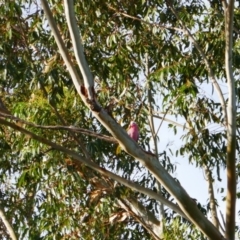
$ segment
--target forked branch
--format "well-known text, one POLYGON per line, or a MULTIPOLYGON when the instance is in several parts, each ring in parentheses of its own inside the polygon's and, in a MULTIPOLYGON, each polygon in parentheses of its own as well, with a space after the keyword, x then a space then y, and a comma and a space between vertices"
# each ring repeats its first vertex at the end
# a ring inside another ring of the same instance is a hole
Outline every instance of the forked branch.
MULTIPOLYGON (((181 209, 188 218, 197 226, 201 229, 203 233, 211 239, 224 239, 221 234, 214 226, 201 212, 193 203, 190 197, 180 184, 177 183, 171 176, 161 165, 156 157, 149 154, 143 151, 141 147, 129 137, 125 130, 110 116, 107 113, 99 104, 95 102, 96 108, 91 109, 93 114, 112 135, 119 143, 122 149, 132 156, 136 159, 140 161, 153 175, 166 189, 169 193, 173 195, 177 201, 181 209)), ((87 106, 90 107, 88 102, 85 96, 80 91, 80 95, 87 106)), ((106 170, 97 169, 101 174, 105 174, 106 170)), ((114 173, 108 172, 108 177, 112 177, 110 176, 114 173)), ((50 10, 48 12, 44 12, 48 15, 51 14, 50 10)), ((47 5, 46 0, 40 0, 46 4, 47 5)), ((55 35, 53 36, 56 38, 59 36, 55 35)), ((73 154, 78 158, 80 156, 73 154)), ((156 195, 160 198, 159 194, 156 195)), ((72 78, 76 78, 74 75, 72 78)), ((130 184, 128 181, 126 184, 130 184)), ((79 89, 76 90, 79 92, 79 89)), ((116 176, 113 177, 117 178, 116 176)))

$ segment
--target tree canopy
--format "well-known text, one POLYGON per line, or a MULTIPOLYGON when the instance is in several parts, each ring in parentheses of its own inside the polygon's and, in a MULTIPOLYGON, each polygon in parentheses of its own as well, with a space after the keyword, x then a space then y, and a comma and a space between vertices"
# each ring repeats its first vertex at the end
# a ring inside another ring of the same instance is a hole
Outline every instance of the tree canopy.
POLYGON ((240 73, 239 4, 233 1, 181 1, 167 0, 117 1, 29 0, 3 0, 0 5, 0 84, 1 88, 0 99, 0 219, 0 232, 4 239, 112 239, 225 239, 232 240, 240 236, 240 224, 236 217, 236 202, 240 195, 236 179, 240 174, 239 145, 239 126, 238 107, 240 83, 239 78, 240 73), (204 171, 209 193, 204 204, 190 197, 174 174, 178 169, 172 158, 189 163, 204 171), (166 136, 160 134, 164 125, 174 135, 181 134, 180 140, 176 137, 173 141, 181 141, 181 147, 166 146, 163 150, 159 144, 166 136), (226 215, 221 217, 214 187, 223 178, 227 179, 226 189, 219 189, 226 204, 226 215), (131 121, 135 121, 141 131, 138 143, 129 137, 126 130, 131 121))

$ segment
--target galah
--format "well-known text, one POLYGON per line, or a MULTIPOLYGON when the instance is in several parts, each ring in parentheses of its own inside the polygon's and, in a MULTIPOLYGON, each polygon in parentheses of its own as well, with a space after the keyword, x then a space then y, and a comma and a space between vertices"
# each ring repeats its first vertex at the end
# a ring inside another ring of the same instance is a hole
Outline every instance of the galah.
POLYGON ((130 137, 137 142, 139 138, 139 129, 137 123, 136 123, 133 121, 131 121, 127 132, 130 137))

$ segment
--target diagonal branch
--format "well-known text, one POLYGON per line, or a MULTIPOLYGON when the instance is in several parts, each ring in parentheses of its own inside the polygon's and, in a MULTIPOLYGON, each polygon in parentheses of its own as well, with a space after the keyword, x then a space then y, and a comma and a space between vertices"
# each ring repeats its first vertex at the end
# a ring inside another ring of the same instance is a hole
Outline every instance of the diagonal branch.
POLYGON ((161 231, 161 226, 163 223, 155 218, 154 214, 151 212, 141 204, 134 198, 133 197, 129 197, 125 199, 119 199, 117 202, 125 211, 129 213, 139 222, 143 225, 145 229, 147 229, 150 234, 152 235, 155 240, 159 240, 160 239, 161 231))
MULTIPOLYGON (((153 236, 159 236, 159 231, 160 223, 152 212, 145 206, 139 201, 137 195, 133 192, 128 192, 128 194, 121 197, 116 201, 117 207, 123 208, 128 215, 129 213, 153 236)), ((79 162, 74 161, 75 165, 75 168, 80 175, 82 177, 89 180, 90 184, 96 189, 100 192, 114 192, 116 187, 116 182, 108 177, 101 176, 91 169, 85 166, 79 162)), ((88 212, 81 217, 81 222, 90 216, 89 215, 88 212)), ((122 191, 127 191, 125 186, 120 187, 126 190, 122 191)), ((90 201, 91 206, 93 202, 90 201)), ((157 237, 156 240, 160 240, 157 237)), ((99 201, 100 199, 96 200, 99 201)), ((96 204, 95 200, 94 201, 96 204)))
POLYGON ((113 137, 109 136, 94 132, 93 131, 82 128, 72 126, 52 125, 41 125, 35 124, 31 122, 24 120, 9 114, 7 114, 0 112, 0 116, 11 119, 16 121, 27 125, 33 127, 42 129, 53 130, 66 130, 70 132, 80 133, 97 138, 109 142, 113 143, 117 143, 117 142, 113 137))
POLYGON ((154 26, 159 28, 162 29, 167 29, 174 30, 180 32, 185 32, 185 30, 178 28, 170 26, 168 26, 157 23, 151 22, 153 23, 144 20, 138 17, 132 16, 122 11, 118 10, 115 8, 111 6, 109 5, 111 4, 107 4, 107 7, 115 12, 116 15, 121 15, 127 18, 129 18, 140 22, 144 24, 148 25, 152 27, 154 26))
POLYGON ((225 51, 225 63, 227 79, 228 90, 229 94, 228 107, 228 114, 227 137, 227 186, 226 209, 226 238, 230 240, 235 239, 235 227, 236 193, 236 164, 235 160, 236 156, 236 103, 235 82, 233 74, 232 63, 233 34, 233 28, 234 6, 234 0, 229 0, 228 5, 225 6, 225 44, 226 42, 225 51))
MULTIPOLYGON (((161 165, 156 157, 143 151, 140 146, 128 136, 127 132, 103 109, 101 107, 97 102, 93 102, 94 105, 90 105, 85 95, 81 93, 81 89, 76 88, 79 94, 84 102, 92 111, 92 113, 112 135, 116 139, 123 150, 141 162, 153 175, 166 189, 167 191, 175 197, 180 207, 185 214, 194 224, 200 228, 203 233, 212 239, 220 239, 223 237, 220 233, 208 219, 206 218, 192 201, 190 197, 181 185, 174 180, 171 176, 161 165)), ((48 16, 51 13, 48 5, 46 0, 40 0, 45 3, 45 8, 49 8, 47 12, 45 12, 51 22, 51 27, 56 25, 53 19, 48 16)), ((100 172, 103 174, 107 171, 106 170, 100 172)), ((57 38, 58 37, 55 33, 54 37, 57 38)), ((108 176, 113 173, 108 172, 108 176)), ((79 85, 74 85, 79 88, 79 85)))
POLYGON ((80 69, 83 77, 85 90, 87 91, 87 95, 90 100, 94 100, 94 80, 92 74, 85 58, 84 53, 83 47, 81 42, 79 29, 76 22, 74 11, 73 0, 64 0, 64 5, 67 22, 70 33, 74 51, 77 62, 80 69))
POLYGON ((178 206, 151 190, 147 188, 145 188, 137 184, 123 178, 103 168, 98 166, 91 158, 91 162, 85 158, 80 156, 77 152, 70 150, 50 141, 43 137, 37 135, 19 126, 0 118, 0 124, 2 124, 10 127, 24 134, 30 138, 38 141, 51 147, 56 150, 63 152, 67 154, 79 162, 85 164, 89 167, 103 175, 109 177, 118 182, 126 186, 135 191, 140 192, 147 195, 152 198, 157 200, 163 203, 167 206, 175 211, 185 218, 188 219, 188 218, 181 210, 178 206))
POLYGON ((163 120, 164 121, 168 122, 176 126, 182 127, 184 129, 189 129, 189 130, 193 129, 185 124, 181 124, 167 118, 156 115, 153 115, 154 118, 158 118, 163 120))
MULTIPOLYGON (((78 144, 82 150, 85 155, 85 157, 86 157, 90 158, 90 154, 85 147, 81 139, 75 135, 77 134, 73 133, 75 132, 72 128, 72 126, 70 130, 71 131, 69 131, 71 135, 78 144)), ((66 122, 61 115, 54 104, 50 103, 49 103, 50 105, 53 109, 55 113, 58 118, 59 120, 60 118, 61 123, 66 126, 67 124, 66 122)), ((42 83, 41 87, 43 91, 46 98, 47 98, 47 92, 45 88, 42 83)), ((95 134, 95 136, 97 135, 99 134, 95 134)), ((91 133, 93 133, 92 130, 91 133)), ((90 132, 89 129, 88 131, 90 132)), ((83 130, 85 130, 84 128, 83 130)))
POLYGON ((0 217, 6 228, 12 240, 17 240, 17 238, 11 225, 7 219, 5 215, 2 207, 0 205, 0 217))
POLYGON ((73 82, 74 82, 76 89, 81 96, 81 85, 83 85, 83 82, 79 75, 74 67, 67 49, 63 41, 60 33, 55 22, 50 9, 47 1, 45 0, 41 0, 41 3, 43 7, 45 13, 49 24, 56 41, 58 47, 62 57, 64 61, 71 76, 73 82))

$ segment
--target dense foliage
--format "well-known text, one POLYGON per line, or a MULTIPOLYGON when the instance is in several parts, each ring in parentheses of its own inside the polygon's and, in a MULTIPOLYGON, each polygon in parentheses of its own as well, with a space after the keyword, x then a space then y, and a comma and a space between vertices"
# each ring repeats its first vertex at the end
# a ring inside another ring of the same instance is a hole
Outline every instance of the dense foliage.
MULTIPOLYGON (((3 124, 0 129, 0 204, 18 239, 161 239, 151 227, 148 221, 157 227, 164 225, 161 234, 164 239, 205 239, 204 235, 195 224, 165 206, 163 219, 159 219, 162 205, 155 199, 125 186, 77 161, 65 152, 32 138, 21 130, 23 128, 41 137, 78 153, 80 157, 85 157, 91 159, 102 168, 106 169, 142 186, 157 191, 166 199, 175 203, 174 197, 162 186, 158 190, 155 178, 142 164, 123 151, 118 151, 117 142, 97 119, 79 97, 58 48, 39 1, 7 0, 0 2, 0 76, 1 98, 7 109, 1 104, 1 118, 17 126, 13 128, 3 124)), ((214 84, 215 79, 223 92, 224 104, 228 104, 228 90, 226 86, 227 81, 224 61, 225 35, 224 7, 220 1, 160 1, 152 0, 132 1, 107 1, 98 0, 94 1, 75 1, 75 12, 87 61, 95 79, 95 90, 98 102, 125 130, 131 120, 136 121, 141 129, 139 144, 144 150, 156 153, 161 164, 171 174, 178 170, 171 160, 174 156, 205 170, 210 176, 207 180, 210 186, 221 179, 220 170, 226 168, 226 151, 227 141, 225 112, 214 84), (175 135, 184 129, 179 150, 168 145, 165 149, 158 149, 160 139, 165 137, 159 134, 159 122, 152 120, 170 118, 174 121, 167 125, 175 135), (179 119, 185 123, 181 126, 178 125, 179 119), (151 122, 156 125, 153 129, 151 122)), ((73 62, 79 73, 66 20, 62 1, 54 0, 49 2, 52 13, 73 62)), ((240 27, 239 8, 236 6, 234 22, 233 72, 235 81, 237 102, 239 97, 239 78, 240 48, 239 31, 240 27)), ((212 205, 197 203, 198 207, 206 217, 214 210, 212 205)), ((8 239, 8 233, 4 225, 0 225, 0 232, 4 239, 8 239)), ((240 176, 239 147, 237 143, 237 163, 236 174, 240 176)), ((238 116, 236 120, 238 130, 239 122, 238 116)), ((240 226, 236 225, 236 235, 240 226)), ((221 227, 214 225, 222 232, 221 227)))

